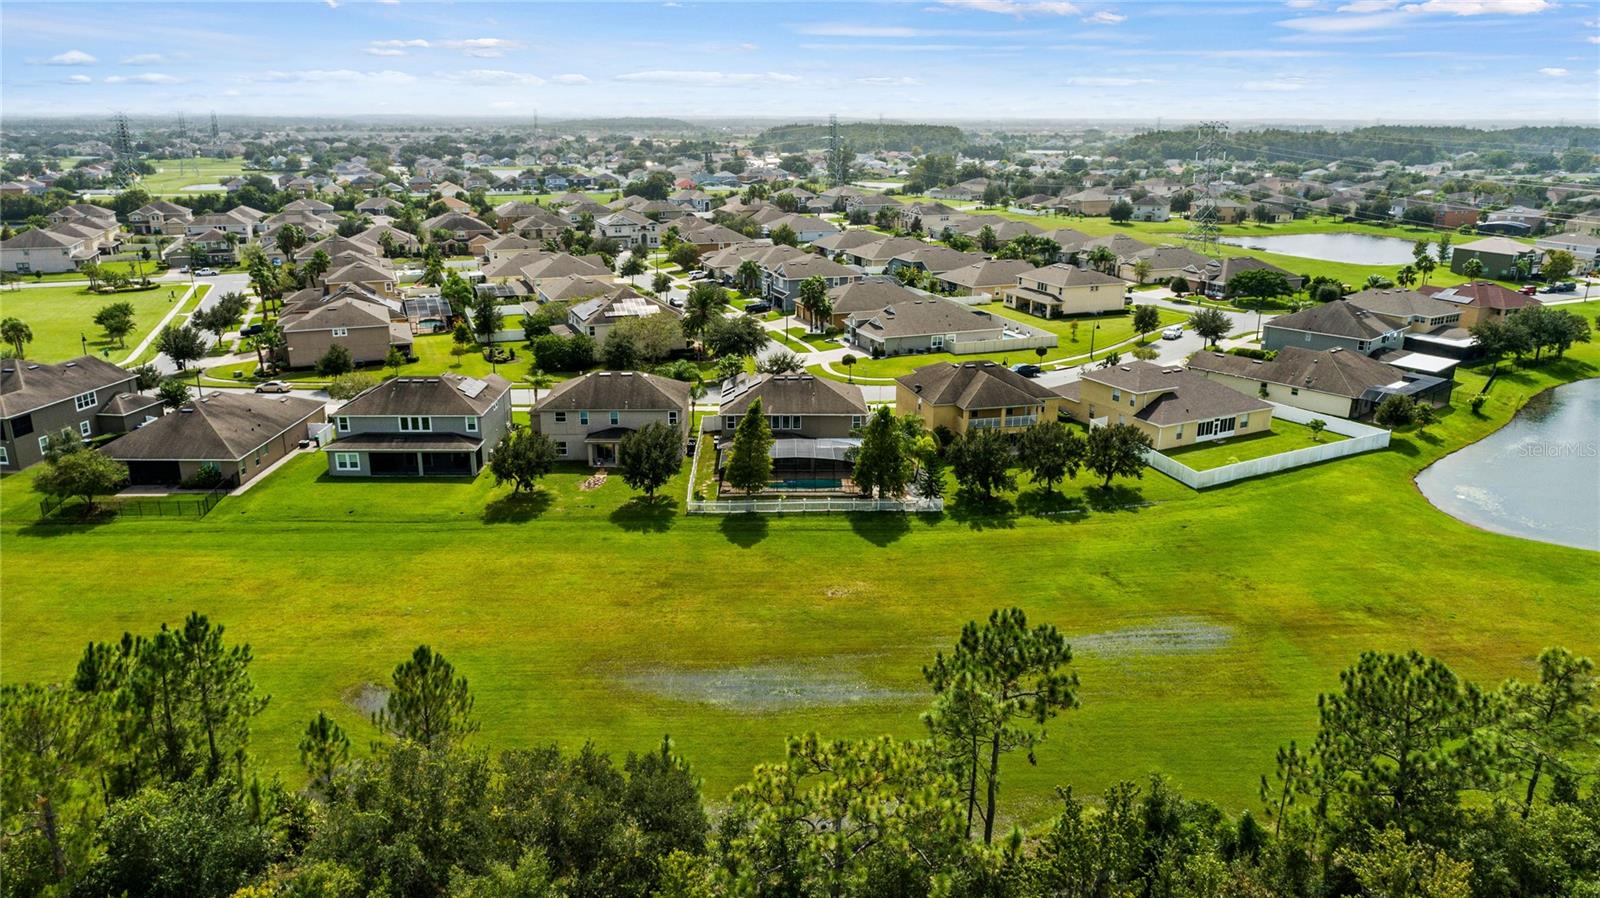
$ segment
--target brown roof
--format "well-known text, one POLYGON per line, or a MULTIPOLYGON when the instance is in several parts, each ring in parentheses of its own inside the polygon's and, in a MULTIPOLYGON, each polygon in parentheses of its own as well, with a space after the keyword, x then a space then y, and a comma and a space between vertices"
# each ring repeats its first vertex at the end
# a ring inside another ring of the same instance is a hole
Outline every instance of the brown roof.
POLYGON ((1374 314, 1346 300, 1338 300, 1324 304, 1314 305, 1290 314, 1278 317, 1267 323, 1267 327, 1362 340, 1377 338, 1396 330, 1396 326, 1374 314))
POLYGON ((336 414, 340 416, 474 416, 483 414, 510 389, 510 381, 495 374, 473 379, 452 373, 433 377, 409 377, 388 379, 362 393, 339 408, 336 414))
POLYGON ((689 383, 646 373, 626 371, 601 371, 560 383, 537 404, 537 411, 576 410, 682 410, 689 406, 691 388, 689 383))
POLYGON ((922 367, 896 379, 898 383, 918 394, 921 399, 933 405, 953 405, 964 410, 1033 404, 1057 396, 1054 392, 1002 365, 988 361, 959 363, 938 363, 922 367))
POLYGON ((1404 373, 1399 369, 1362 354, 1338 349, 1317 351, 1296 347, 1284 347, 1269 361, 1259 361, 1243 357, 1208 351, 1199 352, 1189 360, 1189 368, 1196 370, 1213 372, 1357 399, 1371 388, 1392 384, 1404 379, 1404 373))
POLYGON ((771 415, 867 415, 868 409, 860 387, 806 374, 759 374, 752 377, 739 378, 730 388, 724 390, 720 411, 722 416, 743 414, 755 398, 761 398, 765 413, 771 415))
POLYGON ((51 405, 93 390, 104 389, 133 381, 136 377, 130 372, 96 357, 86 355, 63 363, 49 364, 9 358, 0 361, 0 418, 8 418, 51 405))
POLYGON ((918 300, 925 297, 907 288, 896 281, 872 279, 838 285, 829 289, 828 294, 833 306, 833 314, 847 316, 855 313, 880 310, 892 304, 918 300))
POLYGON ((976 311, 956 302, 935 297, 898 302, 878 310, 856 313, 850 319, 857 330, 868 333, 881 339, 938 334, 951 334, 1002 329, 1009 319, 999 319, 989 313, 976 311))
POLYGON ((101 450, 111 457, 121 460, 164 460, 237 461, 264 444, 322 412, 325 404, 320 400, 286 395, 268 396, 242 392, 212 391, 182 407, 178 412, 169 414, 111 442, 101 450))
POLYGON ((1117 278, 1094 270, 1061 263, 1056 263, 1042 268, 1027 270, 1020 275, 1020 279, 1054 286, 1071 287, 1102 285, 1116 285, 1121 286, 1124 282, 1117 278))
POLYGON ((1531 305, 1541 305, 1539 300, 1498 284, 1483 282, 1475 282, 1451 287, 1425 287, 1420 289, 1435 298, 1482 308, 1509 310, 1519 309, 1531 305))
POLYGON ((940 276, 942 280, 968 288, 1016 284, 1018 274, 1034 271, 1034 265, 1023 260, 989 259, 943 272, 940 276))
POLYGON ((1094 369, 1081 375, 1083 380, 1099 383, 1135 394, 1159 393, 1134 416, 1157 426, 1162 426, 1271 408, 1270 404, 1258 398, 1245 395, 1184 368, 1135 361, 1107 368, 1094 369))

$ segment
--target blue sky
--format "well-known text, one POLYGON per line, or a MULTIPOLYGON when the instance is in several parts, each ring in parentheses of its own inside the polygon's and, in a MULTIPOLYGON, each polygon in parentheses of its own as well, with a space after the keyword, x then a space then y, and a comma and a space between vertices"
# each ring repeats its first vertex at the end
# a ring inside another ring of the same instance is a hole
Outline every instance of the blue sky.
POLYGON ((846 116, 920 120, 985 118, 1438 121, 1545 120, 1600 124, 1600 3, 1547 0, 1291 0, 1219 2, 1176 0, 909 0, 905 2, 823 2, 439 3, 408 0, 323 0, 319 2, 7 3, 0 7, 0 112, 8 116, 61 113, 252 114, 690 115, 846 116))

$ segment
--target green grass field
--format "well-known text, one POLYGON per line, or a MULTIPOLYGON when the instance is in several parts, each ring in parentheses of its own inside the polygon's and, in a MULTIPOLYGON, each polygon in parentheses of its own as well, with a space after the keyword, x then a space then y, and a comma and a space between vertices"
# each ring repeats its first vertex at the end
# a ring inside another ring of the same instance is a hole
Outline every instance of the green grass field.
POLYGON ((154 196, 177 196, 187 192, 185 188, 201 185, 216 185, 226 179, 243 176, 243 158, 220 159, 211 157, 201 157, 192 159, 182 160, 180 173, 180 161, 175 159, 151 160, 156 172, 141 179, 140 183, 148 193, 154 196))
POLYGON ((83 355, 82 337, 86 337, 89 353, 100 354, 109 350, 109 358, 119 361, 125 352, 118 342, 109 340, 93 321, 94 314, 101 308, 114 302, 129 301, 135 308, 135 330, 126 339, 127 347, 133 347, 168 313, 174 301, 168 297, 172 290, 181 298, 188 285, 159 285, 155 288, 110 294, 90 293, 86 287, 62 286, 0 291, 0 317, 16 317, 29 324, 35 339, 28 347, 27 356, 38 361, 55 362, 83 355))
POLYGON ((1347 439, 1342 435, 1327 431, 1316 437, 1307 426, 1275 418, 1269 431, 1246 435, 1238 435, 1223 440, 1200 443, 1162 452, 1168 456, 1195 470, 1203 470, 1347 439))
MULTIPOLYGON (((398 376, 418 376, 451 373, 480 378, 494 371, 512 381, 525 381, 532 358, 524 346, 517 345, 518 358, 510 363, 492 367, 480 352, 470 347, 459 355, 454 352, 455 344, 450 334, 416 336, 412 347, 418 361, 401 366, 398 376)), ((207 368, 206 376, 215 381, 231 382, 250 378, 258 366, 254 360, 207 368)), ((320 385, 327 381, 310 369, 280 373, 273 378, 291 382, 320 385)), ((391 373, 389 369, 379 366, 367 368, 372 373, 385 376, 391 373)))
POLYGON ((717 802, 760 761, 781 757, 784 736, 814 729, 830 736, 918 735, 926 694, 919 671, 970 620, 1011 604, 1072 634, 1083 707, 1054 723, 1033 769, 1017 758, 1005 767, 1004 808, 1025 820, 1047 815, 1058 783, 1091 793, 1116 780, 1166 770, 1191 794, 1252 808, 1259 774, 1270 770, 1277 745, 1312 734, 1317 697, 1363 649, 1422 649, 1484 683, 1531 672, 1535 654, 1552 643, 1600 654, 1595 606, 1600 554, 1485 533, 1434 511, 1410 481, 1429 462, 1501 425, 1536 390, 1600 373, 1600 344, 1535 369, 1503 372, 1479 418, 1464 408, 1485 376, 1462 371, 1456 408, 1425 434, 1399 433, 1390 449, 1195 494, 1153 471, 1104 497, 1082 476, 1052 497, 1030 488, 983 507, 956 497, 942 516, 682 516, 687 471, 653 504, 635 501, 618 478, 585 493, 578 470, 557 472, 533 498, 515 499, 485 476, 472 482, 330 481, 321 457, 298 459, 243 496, 226 499, 203 520, 118 520, 94 526, 39 525, 30 472, 0 481, 1 676, 7 681, 68 679, 86 641, 148 631, 200 609, 254 648, 253 678, 273 698, 254 730, 264 764, 298 782, 295 743, 308 718, 326 709, 365 747, 366 719, 348 700, 367 683, 381 683, 419 641, 443 651, 472 682, 487 748, 594 741, 606 751, 644 750, 668 732, 704 777, 707 796, 717 802), (776 678, 787 687, 778 701, 763 686, 776 678))

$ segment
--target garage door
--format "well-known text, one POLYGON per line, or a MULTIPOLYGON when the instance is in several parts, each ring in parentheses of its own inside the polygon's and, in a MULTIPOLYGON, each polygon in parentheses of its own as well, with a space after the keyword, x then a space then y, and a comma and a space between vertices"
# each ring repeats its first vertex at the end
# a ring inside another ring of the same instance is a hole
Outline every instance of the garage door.
POLYGON ((129 479, 132 485, 171 485, 179 483, 182 479, 178 462, 174 461, 128 461, 129 479))

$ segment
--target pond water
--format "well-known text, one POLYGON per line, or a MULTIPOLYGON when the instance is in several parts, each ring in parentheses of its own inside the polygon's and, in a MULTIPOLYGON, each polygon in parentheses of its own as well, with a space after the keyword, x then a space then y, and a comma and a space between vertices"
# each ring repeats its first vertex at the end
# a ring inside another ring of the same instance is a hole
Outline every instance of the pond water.
POLYGON ((1414 242, 1397 238, 1351 233, 1329 233, 1268 236, 1222 239, 1223 243, 1269 252, 1325 261, 1367 265, 1403 265, 1412 262, 1414 242))
POLYGON ((1560 386, 1534 397, 1508 424, 1491 435, 1436 462, 1416 477, 1421 492, 1437 507, 1460 520, 1488 530, 1551 543, 1600 550, 1600 378, 1560 386))

